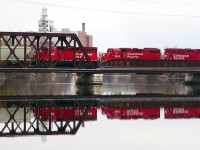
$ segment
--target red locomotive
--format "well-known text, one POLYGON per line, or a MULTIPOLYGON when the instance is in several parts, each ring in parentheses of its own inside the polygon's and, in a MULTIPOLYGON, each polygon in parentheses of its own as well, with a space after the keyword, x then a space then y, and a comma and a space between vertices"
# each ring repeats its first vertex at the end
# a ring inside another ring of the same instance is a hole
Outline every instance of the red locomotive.
POLYGON ((102 109, 102 114, 107 116, 108 119, 136 119, 140 118, 147 119, 155 119, 160 118, 160 108, 113 108, 104 107, 100 108, 102 109))
POLYGON ((137 48, 109 48, 107 51, 107 53, 102 53, 101 61, 112 60, 143 60, 160 60, 161 58, 161 53, 160 49, 156 48, 145 48, 141 49, 137 48))
MULTIPOLYGON (((74 65, 74 61, 77 65, 83 56, 83 52, 78 48, 66 47, 68 48, 59 47, 55 47, 51 46, 53 47, 44 47, 40 49, 39 55, 36 55, 34 65, 38 63, 40 64, 44 62, 46 62, 46 63, 50 61, 54 62, 58 60, 59 60, 59 62, 57 66, 67 66, 71 67, 74 65)), ((98 61, 98 56, 97 47, 84 47, 85 50, 94 67, 97 67, 98 61)), ((84 57, 81 64, 81 68, 87 68, 89 65, 85 57, 84 57)))
POLYGON ((165 118, 168 119, 172 119, 187 118, 199 118, 200 116, 200 108, 196 107, 184 107, 180 108, 165 108, 165 118))
POLYGON ((166 48, 165 50, 164 59, 167 60, 199 60, 199 54, 200 50, 196 49, 192 49, 176 48, 166 48))

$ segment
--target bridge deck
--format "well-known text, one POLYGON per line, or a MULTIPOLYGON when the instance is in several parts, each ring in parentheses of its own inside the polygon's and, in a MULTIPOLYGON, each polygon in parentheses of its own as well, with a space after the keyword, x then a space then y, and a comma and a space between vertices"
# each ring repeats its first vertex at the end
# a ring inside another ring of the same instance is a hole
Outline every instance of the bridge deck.
POLYGON ((112 68, 106 67, 106 68, 88 69, 76 69, 70 68, 72 69, 66 68, 0 68, 0 72, 7 72, 11 73, 15 72, 15 73, 19 72, 30 73, 89 73, 93 74, 116 73, 200 73, 200 67, 145 67, 127 68, 112 68))

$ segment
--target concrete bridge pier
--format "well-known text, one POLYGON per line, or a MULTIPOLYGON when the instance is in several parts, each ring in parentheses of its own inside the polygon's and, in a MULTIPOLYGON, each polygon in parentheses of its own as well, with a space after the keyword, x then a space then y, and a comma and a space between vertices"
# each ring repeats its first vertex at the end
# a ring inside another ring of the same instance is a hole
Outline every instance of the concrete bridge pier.
POLYGON ((85 84, 83 85, 91 84, 95 85, 99 84, 103 84, 103 74, 94 74, 82 73, 78 73, 80 74, 76 74, 75 77, 75 83, 78 84, 85 84))
POLYGON ((103 93, 102 85, 90 85, 76 84, 76 94, 79 95, 84 95, 82 96, 91 95, 102 95, 103 93))
POLYGON ((189 85, 200 85, 200 73, 186 73, 185 76, 185 80, 184 84, 189 85))

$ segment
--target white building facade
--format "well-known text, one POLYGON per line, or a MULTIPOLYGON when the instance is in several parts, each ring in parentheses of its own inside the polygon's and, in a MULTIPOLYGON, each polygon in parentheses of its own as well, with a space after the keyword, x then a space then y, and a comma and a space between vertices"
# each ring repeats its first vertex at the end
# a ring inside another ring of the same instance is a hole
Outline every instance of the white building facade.
POLYGON ((54 22, 52 20, 48 20, 47 8, 43 7, 45 8, 42 8, 42 12, 40 20, 38 20, 38 31, 41 32, 47 33, 48 32, 54 32, 54 22))

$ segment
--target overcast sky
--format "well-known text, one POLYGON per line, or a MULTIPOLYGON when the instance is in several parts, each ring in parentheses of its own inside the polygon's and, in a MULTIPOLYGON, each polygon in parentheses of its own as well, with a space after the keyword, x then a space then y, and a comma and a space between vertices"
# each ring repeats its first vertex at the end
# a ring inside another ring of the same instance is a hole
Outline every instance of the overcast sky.
POLYGON ((41 15, 41 9, 45 6, 48 10, 48 19, 53 20, 55 28, 60 31, 63 28, 70 28, 70 30, 81 30, 81 23, 86 22, 86 30, 88 34, 93 35, 94 39, 94 46, 98 47, 100 51, 104 51, 109 47, 156 47, 163 49, 166 47, 172 47, 176 46, 186 48, 200 48, 200 2, 199 0, 0 0, 1 7, 0 10, 0 31, 38 31, 38 21, 41 15))

